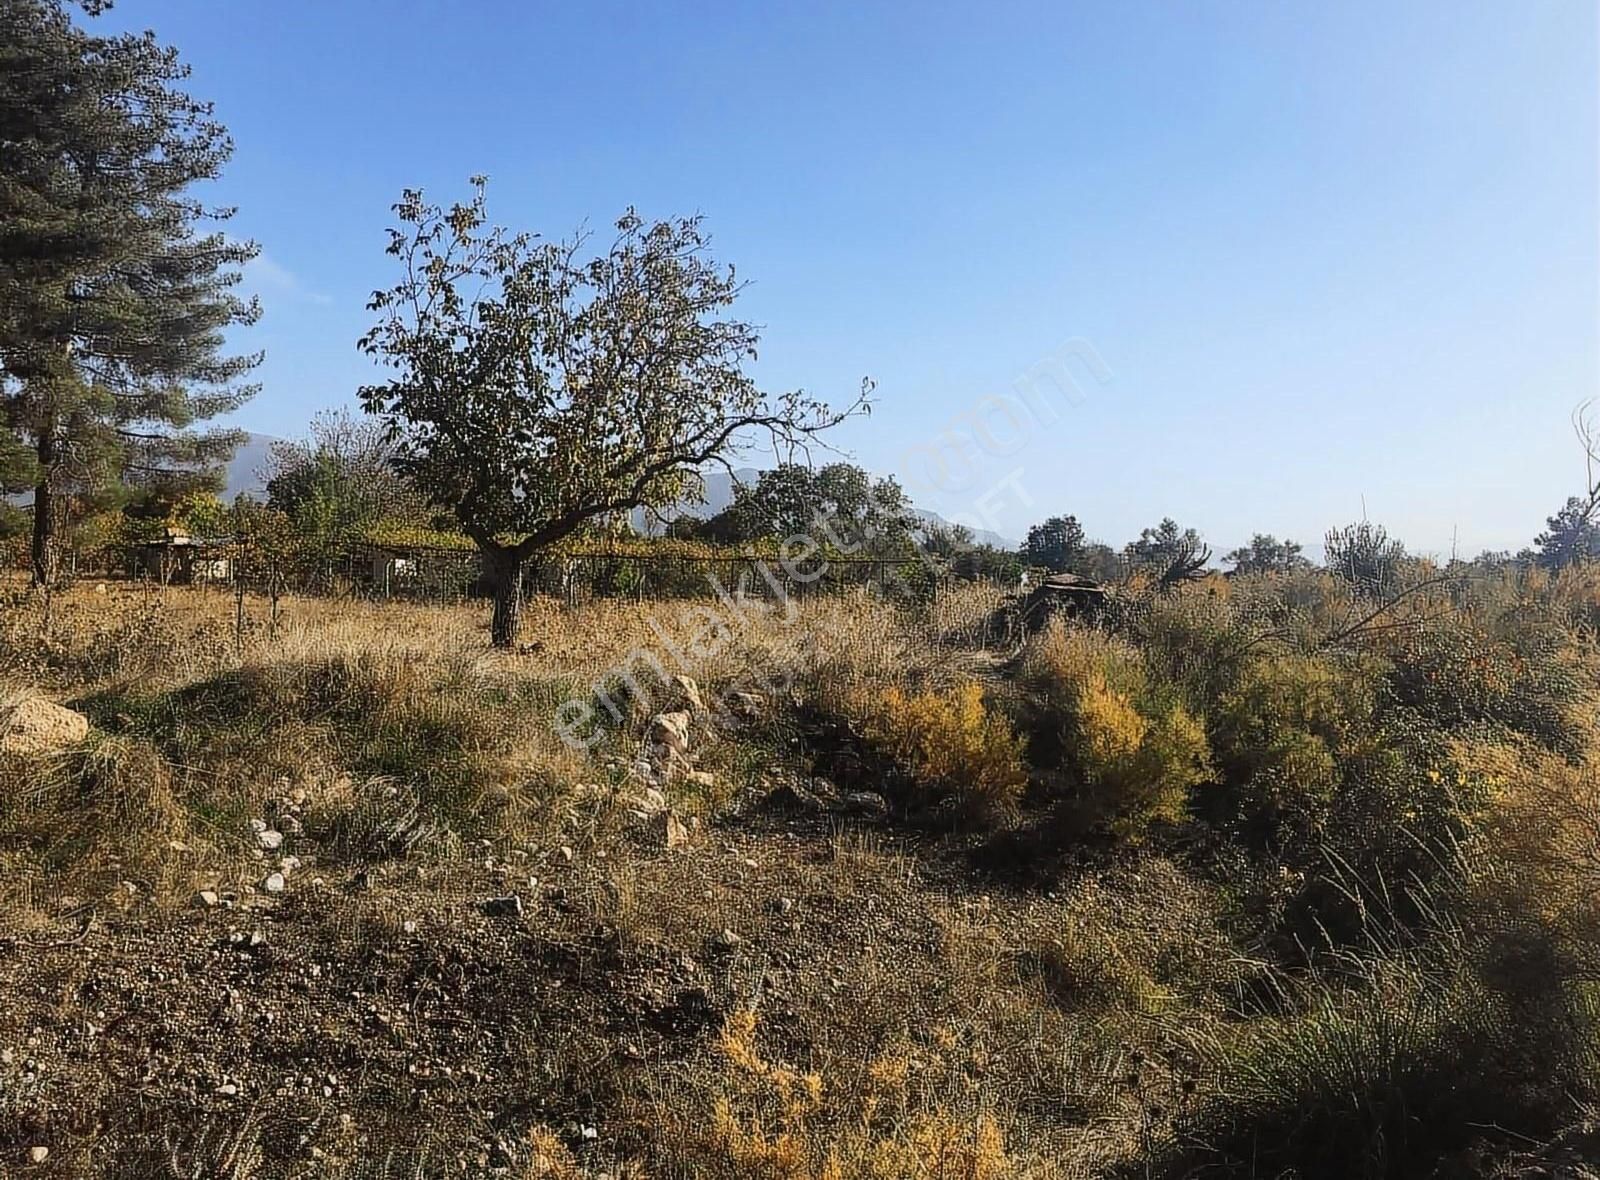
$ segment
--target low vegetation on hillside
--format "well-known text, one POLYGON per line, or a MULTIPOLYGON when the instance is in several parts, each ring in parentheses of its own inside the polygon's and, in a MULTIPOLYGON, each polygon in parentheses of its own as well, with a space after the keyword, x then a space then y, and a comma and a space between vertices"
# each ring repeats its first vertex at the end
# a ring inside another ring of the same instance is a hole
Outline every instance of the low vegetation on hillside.
POLYGON ((673 666, 662 642, 690 626, 680 604, 530 602, 523 648, 493 653, 473 609, 244 600, 218 593, 116 585, 45 599, 13 590, 0 629, 8 701, 46 696, 89 718, 87 738, 53 754, 10 752, 0 762, 0 889, 6 902, 0 1152, 63 1174, 912 1177, 1535 1174, 1589 1154, 1600 1057, 1600 790, 1594 764, 1600 582, 1591 570, 1471 569, 1448 578, 1412 563, 1385 589, 1309 567, 1120 593, 1096 619, 1055 619, 1019 647, 982 645, 1000 594, 977 583, 916 604, 853 595, 748 609, 692 667, 673 666), (561 739, 562 710, 604 697, 584 750, 561 739), (683 750, 660 744, 681 723, 683 750))

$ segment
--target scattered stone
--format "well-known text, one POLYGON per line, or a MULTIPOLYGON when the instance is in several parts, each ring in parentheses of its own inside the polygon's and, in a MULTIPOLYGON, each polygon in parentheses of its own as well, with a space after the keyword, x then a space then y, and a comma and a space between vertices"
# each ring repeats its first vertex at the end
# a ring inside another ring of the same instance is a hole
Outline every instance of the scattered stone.
POLYGON ((876 815, 886 815, 888 810, 887 802, 880 793, 869 791, 850 791, 841 793, 840 802, 851 810, 876 815))
POLYGON ((29 696, 0 707, 0 752, 21 755, 47 754, 69 748, 84 740, 88 736, 89 722, 83 715, 42 698, 29 696))
POLYGON ((49 1157, 49 1147, 42 1145, 35 1145, 29 1149, 29 1157, 31 1162, 35 1164, 41 1164, 49 1157))
POLYGON ((677 701, 693 713, 701 713, 707 711, 697 682, 691 677, 679 674, 671 678, 677 701))
POLYGON ((714 944, 716 948, 725 951, 731 951, 740 945, 743 940, 736 932, 729 928, 724 928, 716 937, 714 944))
POLYGON ((716 788, 717 780, 715 774, 709 771, 694 770, 689 772, 684 776, 686 781, 691 784, 708 790, 716 788))
POLYGON ((268 828, 256 833, 257 840, 262 849, 269 851, 277 850, 282 844, 284 838, 282 832, 268 828))
POLYGON ((771 790, 763 799, 763 806, 773 810, 785 812, 811 812, 823 810, 828 806, 828 801, 797 782, 786 782, 771 790))
POLYGON ((196 899, 199 904, 207 908, 214 907, 219 904, 220 899, 219 895, 216 891, 209 889, 202 889, 196 894, 196 899))
POLYGON ((794 908, 795 904, 794 899, 787 897, 780 897, 777 904, 778 912, 782 915, 788 915, 794 908))
POLYGON ((216 1087, 215 1093, 227 1097, 233 1097, 238 1095, 239 1089, 237 1085, 233 1083, 225 1083, 216 1087))
POLYGON ((690 713, 681 711, 660 713, 651 720, 651 741, 679 755, 688 755, 689 736, 692 719, 690 713))
POLYGON ((654 836, 661 846, 669 850, 677 849, 685 846, 689 843, 690 835, 688 830, 678 817, 668 810, 657 814, 652 821, 652 829, 654 836))
POLYGON ((523 903, 519 895, 513 894, 504 897, 492 898, 485 900, 481 907, 484 914, 490 917, 501 917, 520 918, 523 913, 523 903))
POLYGON ((645 787, 638 799, 639 809, 648 814, 653 814, 661 811, 667 807, 667 799, 662 791, 654 787, 645 787))
POLYGON ((286 886, 286 878, 282 872, 272 872, 261 882, 262 891, 273 894, 282 893, 286 886))
POLYGON ((558 850, 559 856, 565 861, 570 863, 574 858, 574 854, 573 849, 569 846, 561 846, 558 850))
POLYGON ((301 859, 293 855, 288 855, 281 858, 280 863, 280 870, 286 875, 301 867, 302 865, 301 859))
POLYGON ((249 821, 252 831, 258 834, 266 831, 269 826, 264 819, 252 819, 249 821))

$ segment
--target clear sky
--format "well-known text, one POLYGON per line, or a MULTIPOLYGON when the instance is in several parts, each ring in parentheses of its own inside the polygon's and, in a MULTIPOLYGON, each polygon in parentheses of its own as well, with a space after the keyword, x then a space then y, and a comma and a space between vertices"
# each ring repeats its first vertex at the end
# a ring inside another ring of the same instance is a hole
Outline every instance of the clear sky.
POLYGON ((1593 0, 1271 0, 789 4, 339 0, 122 0, 102 24, 153 28, 194 66, 193 91, 214 101, 238 143, 220 197, 241 207, 234 228, 265 246, 250 276, 267 316, 246 338, 268 351, 262 395, 237 420, 266 434, 298 435, 315 409, 345 403, 374 370, 355 350, 369 291, 393 280, 383 248, 389 206, 407 185, 450 200, 487 172, 494 220, 554 235, 607 222, 630 203, 647 216, 703 212, 720 256, 753 281, 741 311, 767 328, 757 373, 763 383, 847 399, 865 374, 877 379, 879 407, 838 440, 865 467, 901 473, 918 503, 952 515, 983 516, 1012 537, 1046 514, 1074 512, 1093 535, 1120 544, 1165 514, 1198 527, 1220 551, 1264 530, 1315 544, 1328 526, 1368 515, 1423 552, 1521 547, 1584 476, 1567 418, 1576 403, 1600 394, 1596 6, 1593 0), (934 482, 926 449, 954 420, 1075 339, 1089 342, 1112 374, 1104 383, 1071 359, 1083 396, 1009 449, 934 482))

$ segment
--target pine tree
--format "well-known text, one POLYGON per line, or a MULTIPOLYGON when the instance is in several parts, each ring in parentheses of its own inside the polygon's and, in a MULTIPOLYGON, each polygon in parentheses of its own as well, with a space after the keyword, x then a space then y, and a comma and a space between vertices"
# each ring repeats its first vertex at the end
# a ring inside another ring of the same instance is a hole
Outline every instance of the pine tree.
MULTIPOLYGON (((74 24, 62 0, 0 0, 0 460, 6 490, 33 489, 33 577, 46 582, 53 576, 59 528, 70 506, 114 496, 125 490, 211 483, 243 437, 234 430, 195 430, 193 425, 238 408, 256 389, 240 383, 261 355, 225 355, 224 335, 229 326, 253 323, 260 309, 233 291, 257 246, 228 238, 215 226, 234 211, 208 208, 190 194, 191 185, 217 177, 233 146, 209 107, 180 89, 188 68, 150 33, 98 37, 74 24)), ((82 6, 93 15, 109 5, 91 0, 82 6)))
POLYGON ((1086 533, 1074 515, 1052 517, 1030 528, 1023 546, 1023 555, 1028 564, 1045 568, 1057 574, 1071 570, 1084 550, 1086 533))

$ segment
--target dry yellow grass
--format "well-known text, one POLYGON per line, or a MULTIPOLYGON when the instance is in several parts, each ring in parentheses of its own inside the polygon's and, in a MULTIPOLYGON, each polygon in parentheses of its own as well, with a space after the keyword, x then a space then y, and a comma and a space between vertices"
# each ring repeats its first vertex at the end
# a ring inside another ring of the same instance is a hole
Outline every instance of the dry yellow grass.
MULTIPOLYGON (((51 758, 0 760, 0 933, 24 952, 0 963, 16 1011, 0 1014, 0 1044, 31 1036, 46 1079, 30 1091, 0 1067, 0 1156, 37 1125, 35 1099, 96 1134, 50 1141, 64 1174, 323 1175, 340 1178, 432 1175, 781 1177, 785 1180, 1033 1180, 1132 1173, 1202 1159, 1310 1110, 1334 1145, 1371 1109, 1368 1078, 1391 1085, 1394 1045, 1415 1075, 1477 1061, 1460 1046, 1568 1042, 1577 1061, 1592 1030, 1550 987, 1594 971, 1592 775, 1587 761, 1476 734, 1453 749, 1450 785, 1487 784, 1488 809, 1465 834, 1426 914, 1396 942, 1336 948, 1337 979, 1307 969, 1278 907, 1307 886, 1307 874, 1216 829, 1175 825, 1208 775, 1207 740, 1268 749, 1233 722, 1277 714, 1239 691, 1279 665, 1233 658, 1242 610, 1269 588, 1234 584, 1159 601, 1116 639, 1082 627, 1049 631, 1013 666, 984 646, 996 594, 977 587, 910 609, 860 595, 731 610, 725 601, 529 603, 521 649, 492 651, 482 607, 235 598, 219 591, 87 586, 45 601, 11 590, 0 618, 0 684, 70 703, 93 722, 86 742, 51 758), (840 734, 875 742, 949 789, 990 771, 1005 802, 1032 791, 996 831, 950 833, 844 810, 794 813, 762 805, 765 788, 821 770, 811 759, 840 734), (694 755, 719 786, 667 783, 668 805, 701 822, 684 848, 666 849, 627 805, 652 712, 675 698, 656 667, 696 678, 707 698, 755 685, 768 706, 736 729, 694 719, 694 755), (559 710, 603 693, 620 706, 589 750, 561 740, 559 710), (1078 845, 1050 809, 1064 797, 1096 805, 1103 831, 1078 845), (286 849, 305 862, 282 896, 264 893, 261 876, 286 849), (158 1078, 133 1075, 156 1045, 173 1055, 158 1078), (484 906, 506 893, 525 902, 520 918, 484 906), (269 859, 252 820, 288 841, 269 859), (1498 1038, 1475 1013, 1505 1013, 1498 1038)), ((1440 658, 1445 681, 1422 680, 1430 707, 1486 700, 1536 735, 1570 719, 1576 696, 1554 672, 1545 697, 1440 658)), ((1359 783, 1434 798, 1439 781, 1389 755, 1369 696, 1352 695, 1342 725, 1363 732, 1359 783)), ((1436 1091, 1404 1074, 1378 1097, 1404 1110, 1436 1091)), ((1279 708, 1274 737, 1288 741, 1327 711, 1279 708)), ((1568 636, 1555 672, 1586 675, 1584 639, 1568 636)), ((1332 667, 1307 647, 1307 692, 1332 667)), ((1285 595, 1338 593, 1309 579, 1285 595)))

